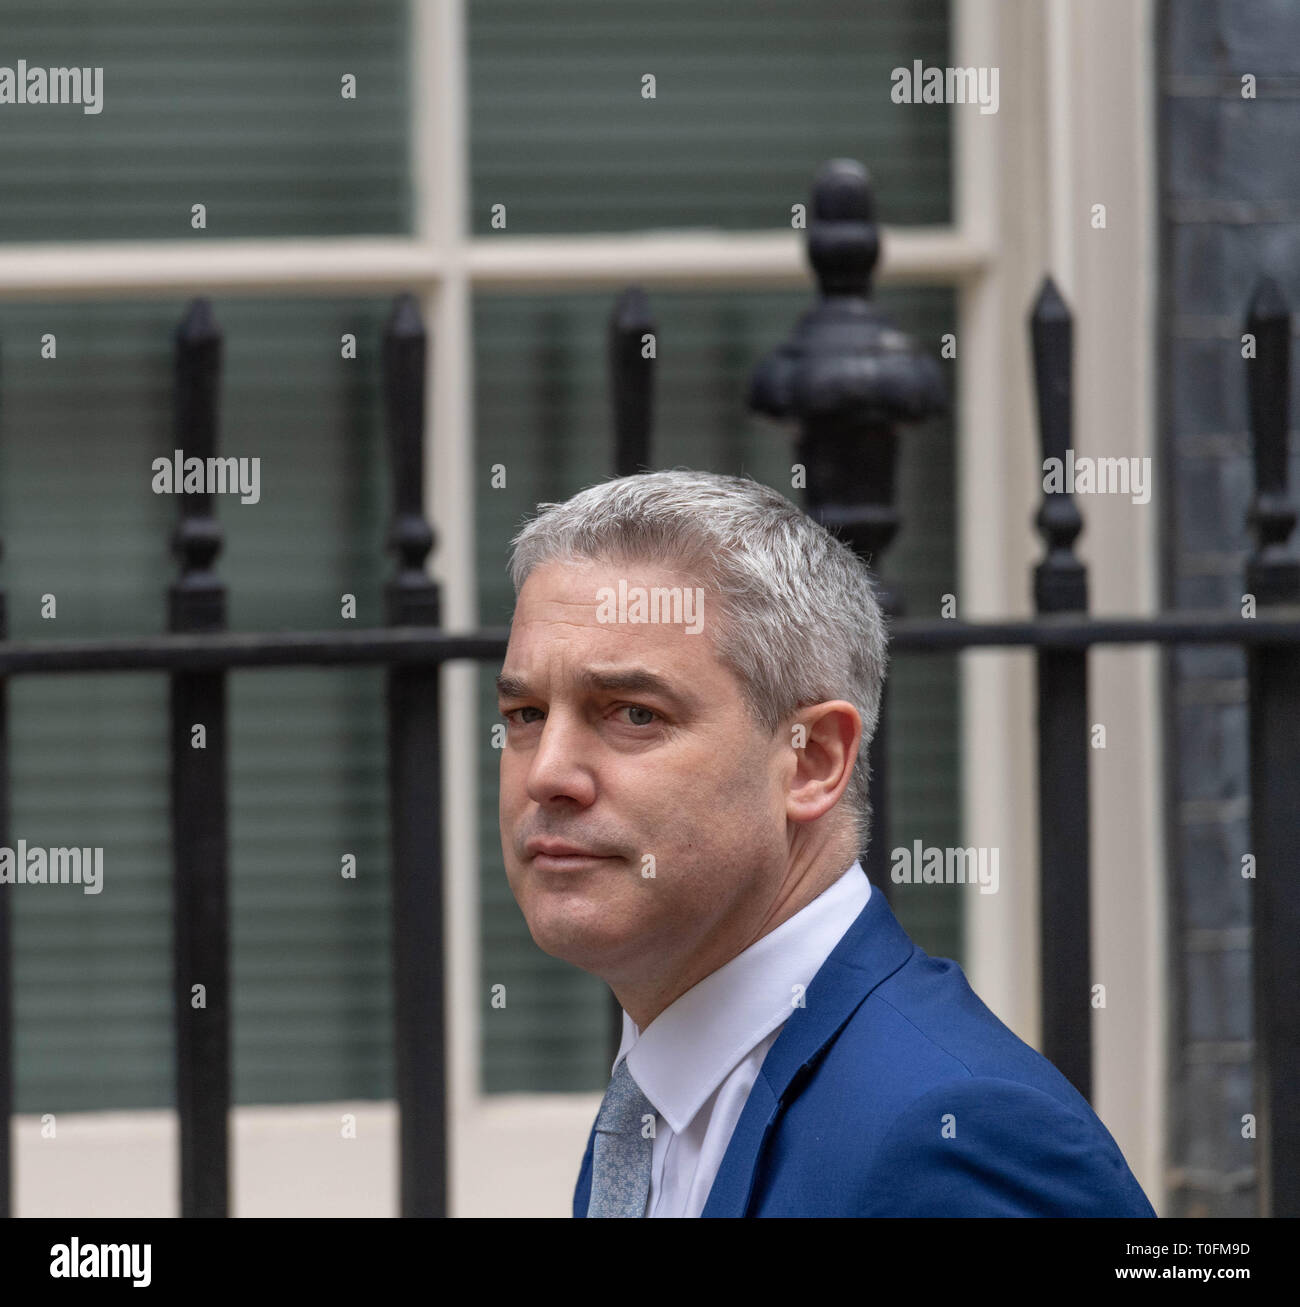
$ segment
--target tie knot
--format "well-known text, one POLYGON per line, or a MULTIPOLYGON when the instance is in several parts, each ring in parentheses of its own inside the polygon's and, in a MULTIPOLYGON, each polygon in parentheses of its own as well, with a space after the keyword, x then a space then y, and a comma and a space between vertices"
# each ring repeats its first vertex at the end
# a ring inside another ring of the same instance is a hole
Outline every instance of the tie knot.
POLYGON ((625 1058, 615 1070, 601 1104, 595 1127, 598 1132, 620 1134, 626 1134, 635 1130, 639 1133, 645 1116, 656 1116, 655 1109, 638 1085, 631 1073, 625 1058))

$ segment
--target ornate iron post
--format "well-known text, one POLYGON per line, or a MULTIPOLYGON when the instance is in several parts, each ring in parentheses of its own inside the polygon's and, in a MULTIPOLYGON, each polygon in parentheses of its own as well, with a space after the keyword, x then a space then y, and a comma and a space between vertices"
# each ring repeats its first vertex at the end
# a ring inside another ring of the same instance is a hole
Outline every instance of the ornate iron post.
MULTIPOLYGON (((901 519, 895 504, 898 425, 922 421, 946 408, 946 394, 939 365, 883 317, 870 300, 871 278, 881 248, 867 169, 850 158, 825 162, 814 179, 807 235, 809 257, 819 283, 819 302, 801 317, 789 339, 758 365, 751 380, 748 407, 769 417, 796 422, 795 463, 804 467, 807 512, 846 541, 873 568, 882 609, 889 619, 904 612, 901 590, 880 574, 880 557, 899 529, 901 519)), ((873 885, 891 898, 888 860, 887 692, 869 754, 872 783, 872 832, 862 862, 873 885)))
MULTIPOLYGON (((1092 1096, 1089 753, 1087 692, 1088 650, 1040 648, 1036 653, 1042 1051, 1086 1099, 1092 1096)), ((1029 320, 1043 461, 1054 459, 1064 466, 1072 441, 1072 317, 1050 277, 1044 279, 1029 320)), ((1082 516, 1068 488, 1048 490, 1045 482, 1043 500, 1034 521, 1045 543, 1045 554, 1034 570, 1034 607, 1040 616, 1088 611, 1086 568, 1074 552, 1074 542, 1083 529, 1082 516)))
MULTIPOLYGON (((447 1215, 447 1147, 444 991, 440 723, 440 663, 390 667, 387 673, 395 1034, 395 1071, 401 1159, 401 1215, 409 1217, 447 1215)), ((415 297, 404 293, 396 299, 383 341, 384 394, 393 481, 393 515, 388 544, 397 561, 396 572, 384 590, 388 625, 435 627, 440 624, 439 588, 426 574, 425 561, 435 545, 435 535, 423 512, 426 334, 415 297)))
MULTIPOLYGON (((230 999, 227 803, 227 711, 226 670, 174 672, 170 679, 171 808, 173 832, 174 965, 177 1096, 180 1142, 180 1204, 182 1217, 225 1217, 229 1211, 230 999), (205 732, 203 748, 192 747, 192 733, 200 724, 205 732), (202 985, 203 1002, 193 996, 202 985)), ((211 492, 181 493, 178 485, 179 520, 172 543, 181 573, 168 589, 169 630, 174 633, 218 632, 226 629, 225 588, 214 567, 223 542, 211 492)), ((217 452, 217 407, 223 341, 207 299, 191 303, 176 336, 175 429, 177 446, 189 457, 212 458, 217 452)))

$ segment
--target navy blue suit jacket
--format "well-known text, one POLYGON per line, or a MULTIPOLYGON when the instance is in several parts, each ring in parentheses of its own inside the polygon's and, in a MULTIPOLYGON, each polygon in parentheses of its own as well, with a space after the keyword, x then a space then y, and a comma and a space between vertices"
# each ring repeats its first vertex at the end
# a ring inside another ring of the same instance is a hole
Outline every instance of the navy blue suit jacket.
MULTIPOLYGON (((903 930, 878 887, 821 968, 769 1051, 742 1111, 702 1214, 706 1217, 773 1216, 1156 1216, 1111 1136, 1087 1102, 1054 1066, 1015 1035, 977 997, 954 961, 927 956, 903 930)), ((590 1193, 594 1126, 575 1187, 574 1216, 585 1216, 590 1193)))

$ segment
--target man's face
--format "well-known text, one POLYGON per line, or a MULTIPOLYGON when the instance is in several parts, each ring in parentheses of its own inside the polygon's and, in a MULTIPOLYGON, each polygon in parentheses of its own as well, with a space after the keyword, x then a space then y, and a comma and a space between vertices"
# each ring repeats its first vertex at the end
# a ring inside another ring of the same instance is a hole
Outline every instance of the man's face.
POLYGON ((650 564, 581 562, 548 564, 532 572, 518 597, 501 679, 511 682, 498 701, 508 723, 500 775, 500 829, 508 879, 538 947, 614 984, 694 969, 699 960, 721 952, 718 966, 747 944, 770 906, 788 866, 784 786, 792 766, 789 742, 758 729, 742 703, 739 680, 718 660, 712 641, 718 606, 709 592, 703 592, 703 629, 692 635, 690 617, 678 624, 608 620, 617 603, 600 606, 598 591, 677 586, 698 594, 692 579, 650 564), (602 856, 582 859, 535 855, 535 841, 561 842, 602 856))

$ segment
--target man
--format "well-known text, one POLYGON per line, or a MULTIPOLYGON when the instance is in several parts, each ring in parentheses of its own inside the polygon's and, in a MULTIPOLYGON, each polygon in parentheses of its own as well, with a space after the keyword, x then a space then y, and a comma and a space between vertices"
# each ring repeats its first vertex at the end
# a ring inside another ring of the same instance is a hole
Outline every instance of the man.
POLYGON ((574 1216, 1155 1215, 1107 1130, 1072 1085, 980 1003, 957 966, 915 948, 857 859, 869 831, 866 750, 877 723, 887 639, 867 568, 850 549, 776 492, 748 479, 673 470, 614 479, 542 510, 513 540, 511 570, 517 601, 498 691, 507 731, 501 763, 500 822, 507 877, 537 945, 608 982, 625 1012, 622 1045, 584 1157, 574 1198, 574 1216))

